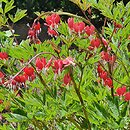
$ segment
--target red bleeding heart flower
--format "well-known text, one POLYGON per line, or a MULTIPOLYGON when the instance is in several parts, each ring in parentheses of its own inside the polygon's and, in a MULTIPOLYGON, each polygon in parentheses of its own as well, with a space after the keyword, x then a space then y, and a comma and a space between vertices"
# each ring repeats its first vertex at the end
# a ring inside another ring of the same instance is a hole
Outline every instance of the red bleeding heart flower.
POLYGON ((92 25, 88 26, 87 25, 84 29, 87 35, 89 36, 93 34, 95 30, 95 27, 92 25))
POLYGON ((121 28, 124 27, 120 24, 116 22, 114 22, 115 29, 116 28, 121 28))
POLYGON ((29 81, 33 81, 36 77, 34 73, 29 77, 29 81))
POLYGON ((0 104, 4 103, 3 102, 2 98, 1 100, 0 98, 0 104))
POLYGON ((53 14, 51 15, 46 17, 46 23, 48 24, 45 24, 51 28, 51 29, 56 28, 57 28, 58 23, 59 25, 60 20, 60 16, 57 14, 53 14))
POLYGON ((27 79, 25 79, 27 78, 23 75, 20 76, 21 83, 25 83, 27 79))
POLYGON ((55 37, 59 35, 58 34, 55 30, 48 28, 48 29, 47 33, 51 36, 53 37, 54 35, 55 37))
POLYGON ((0 79, 4 78, 4 74, 0 71, 0 79))
POLYGON ((46 70, 51 66, 53 59, 52 57, 45 66, 45 70, 46 70))
POLYGON ((37 58, 36 60, 36 64, 35 62, 37 68, 39 69, 37 70, 41 70, 45 67, 46 63, 46 59, 45 58, 39 59, 41 58, 37 58))
POLYGON ((92 47, 94 47, 98 48, 99 47, 101 42, 99 38, 94 38, 96 39, 92 39, 90 43, 92 47))
POLYGON ((113 82, 111 78, 107 78, 104 80, 104 84, 109 87, 112 88, 113 88, 113 82))
POLYGON ((128 93, 125 93, 124 98, 125 101, 129 101, 130 99, 130 92, 126 92, 128 93))
POLYGON ((65 75, 63 79, 64 84, 66 85, 70 84, 71 80, 70 74, 69 73, 65 74, 65 75))
POLYGON ((41 43, 40 39, 36 38, 35 41, 36 44, 41 44, 42 42, 41 43))
POLYGON ((60 59, 56 60, 54 62, 53 70, 54 68, 54 73, 59 74, 60 74, 61 70, 62 72, 63 65, 63 61, 60 59))
POLYGON ((109 60, 110 60, 110 63, 113 64, 114 64, 116 60, 116 56, 114 55, 112 55, 109 60))
POLYGON ((63 60, 64 67, 66 67, 70 65, 74 65, 73 66, 75 65, 74 60, 73 58, 69 57, 67 57, 67 58, 63 60))
POLYGON ((18 75, 13 79, 17 82, 20 83, 21 81, 21 79, 19 75, 18 75))
POLYGON ((37 68, 39 69, 37 70, 42 70, 43 68, 43 63, 42 63, 40 58, 37 58, 36 60, 36 64, 35 62, 37 68))
POLYGON ((25 76, 26 75, 19 75, 15 77, 13 81, 12 79, 12 85, 16 85, 16 82, 21 83, 25 83, 27 79, 25 76))
POLYGON ((111 57, 108 52, 102 51, 101 54, 101 58, 106 61, 109 62, 111 57))
POLYGON ((32 27, 36 32, 38 35, 41 31, 41 26, 39 21, 35 22, 34 22, 32 26, 32 27))
POLYGON ((68 23, 68 27, 72 30, 74 29, 74 19, 72 18, 68 18, 67 23, 68 23))
POLYGON ((32 28, 30 28, 28 32, 28 38, 33 39, 37 38, 36 37, 36 31, 32 28))
POLYGON ((126 86, 122 86, 124 87, 120 87, 116 89, 116 92, 118 96, 123 96, 126 92, 126 86))
POLYGON ((90 51, 95 49, 94 48, 93 46, 92 46, 88 46, 88 48, 90 51))
POLYGON ((33 75, 34 74, 34 70, 33 67, 25 67, 24 70, 25 73, 29 76, 33 75))
POLYGON ((101 66, 100 65, 99 63, 97 69, 98 74, 102 73, 103 71, 101 66))
POLYGON ((74 29, 75 32, 79 33, 79 34, 83 32, 85 27, 85 23, 83 22, 78 22, 73 25, 74 29))
POLYGON ((108 76, 107 72, 103 71, 99 74, 99 75, 101 79, 105 80, 109 77, 108 76))
POLYGON ((11 82, 12 85, 15 86, 17 85, 17 83, 15 79, 14 78, 11 82))
POLYGON ((8 58, 8 54, 5 52, 0 52, 0 59, 3 60, 5 59, 6 61, 8 58))
POLYGON ((108 47, 108 42, 103 38, 102 37, 102 41, 105 47, 108 47))

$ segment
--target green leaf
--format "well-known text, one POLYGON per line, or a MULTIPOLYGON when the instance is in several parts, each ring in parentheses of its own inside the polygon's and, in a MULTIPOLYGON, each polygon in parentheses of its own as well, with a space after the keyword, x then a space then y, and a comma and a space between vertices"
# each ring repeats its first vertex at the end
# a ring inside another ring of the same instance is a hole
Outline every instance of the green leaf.
POLYGON ((27 121, 27 117, 17 114, 12 114, 14 113, 10 114, 10 118, 5 118, 10 122, 22 122, 27 121))
POLYGON ((128 103, 125 103, 122 108, 121 111, 121 116, 124 117, 126 116, 127 109, 128 107, 128 103))
POLYGON ((108 105, 111 111, 111 115, 117 120, 119 119, 119 113, 118 109, 115 104, 111 101, 108 101, 108 105))
POLYGON ((7 13, 8 12, 16 6, 13 6, 14 2, 14 0, 9 1, 11 2, 6 3, 4 10, 4 13, 7 13))
POLYGON ((13 23, 14 20, 13 15, 9 14, 8 15, 8 16, 13 23))
POLYGON ((7 0, 0 0, 0 2, 3 2, 7 3, 9 1, 7 0))
POLYGON ((0 13, 4 14, 3 13, 3 10, 4 9, 0 8, 0 13))
POLYGON ((16 14, 15 15, 14 20, 11 22, 15 22, 14 23, 18 21, 23 18, 23 17, 27 15, 26 12, 28 10, 17 10, 16 14))

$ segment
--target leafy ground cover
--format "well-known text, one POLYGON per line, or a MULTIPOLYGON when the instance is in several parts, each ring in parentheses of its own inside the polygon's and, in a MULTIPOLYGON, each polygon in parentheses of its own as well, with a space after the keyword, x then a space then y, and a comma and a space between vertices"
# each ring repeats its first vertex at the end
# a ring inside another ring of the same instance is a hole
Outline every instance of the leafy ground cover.
POLYGON ((10 25, 9 20, 14 24, 21 19, 26 16, 26 10, 18 10, 14 16, 8 12, 14 8, 14 1, 0 0, 0 2, 4 2, 5 6, 0 8, 0 28, 6 27, 10 30, 4 31, 0 31, 0 110, 0 129, 5 130, 13 129, 24 130, 76 130, 126 130, 130 129, 130 66, 130 53, 128 48, 130 40, 130 1, 125 6, 122 2, 114 4, 114 0, 90 0, 70 0, 79 7, 84 16, 81 16, 67 12, 60 11, 56 12, 35 12, 37 16, 32 25, 28 25, 29 27, 27 39, 20 42, 17 41, 17 36, 10 25), (100 11, 104 17, 104 24, 100 30, 96 28, 98 26, 98 22, 96 26, 92 24, 91 19, 96 16, 92 11, 92 9, 96 9, 100 11), (39 36, 41 29, 41 24, 46 25, 48 29, 47 32, 51 37, 51 39, 40 41, 39 36), (67 20, 62 19, 62 16, 66 16, 67 20), (85 15, 87 11, 89 15, 85 15))

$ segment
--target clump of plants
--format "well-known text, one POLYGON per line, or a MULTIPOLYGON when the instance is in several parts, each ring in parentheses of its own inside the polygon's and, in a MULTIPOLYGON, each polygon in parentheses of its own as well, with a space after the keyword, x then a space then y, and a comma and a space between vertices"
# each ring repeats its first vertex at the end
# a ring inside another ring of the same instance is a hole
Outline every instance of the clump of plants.
POLYGON ((98 0, 100 1, 91 0, 91 2, 87 0, 70 0, 73 2, 79 7, 84 15, 84 17, 67 12, 37 12, 37 17, 29 28, 27 40, 24 40, 20 43, 17 42, 17 36, 12 29, 8 22, 9 17, 13 23, 15 23, 26 15, 26 11, 17 12, 15 16, 9 15, 7 12, 14 8, 12 0, 10 2, 2 0, 5 4, 5 9, 0 8, 0 25, 1 27, 5 26, 9 28, 9 31, 0 31, 0 86, 0 108, 1 112, 0 117, 1 129, 14 129, 65 130, 77 129, 82 130, 110 130, 122 130, 130 128, 130 83, 129 50, 128 46, 130 41, 130 3, 129 1, 125 7, 122 2, 114 4, 114 0, 98 0), (98 10, 104 15, 104 25, 101 30, 97 29, 91 22, 91 18, 96 16, 90 11, 94 8, 98 10), (51 36, 51 38, 42 42, 38 37, 41 31, 41 23, 48 27, 47 33, 51 36), (66 21, 62 19, 63 14, 69 18, 66 21), (88 10, 89 16, 85 15, 88 10), (42 18, 44 22, 38 21, 42 18))

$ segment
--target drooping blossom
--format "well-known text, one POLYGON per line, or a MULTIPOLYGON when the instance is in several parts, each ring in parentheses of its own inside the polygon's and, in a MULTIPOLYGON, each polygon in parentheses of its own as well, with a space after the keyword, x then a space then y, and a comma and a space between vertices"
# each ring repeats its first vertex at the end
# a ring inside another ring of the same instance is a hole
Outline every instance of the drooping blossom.
POLYGON ((104 80, 104 84, 109 87, 112 88, 113 88, 113 82, 111 78, 107 78, 104 80))
POLYGON ((35 22, 34 22, 32 26, 32 27, 38 35, 41 31, 41 26, 39 21, 35 22))
POLYGON ((102 38, 102 41, 105 47, 108 47, 108 41, 107 43, 106 39, 102 38))
POLYGON ((117 96, 118 95, 119 96, 123 96, 126 92, 126 86, 123 86, 116 89, 117 96))
POLYGON ((60 74, 62 71, 63 65, 63 61, 60 59, 54 61, 54 65, 52 66, 55 74, 60 74))
POLYGON ((85 25, 85 23, 83 22, 76 22, 78 23, 74 23, 73 27, 75 32, 79 34, 80 34, 84 31, 85 25))
POLYGON ((34 22, 31 27, 29 26, 28 34, 27 39, 28 37, 31 43, 33 43, 31 42, 38 44, 42 43, 41 42, 38 37, 38 36, 41 31, 41 26, 39 21, 34 21, 34 22))
POLYGON ((89 36, 93 34, 94 34, 95 28, 93 25, 88 26, 88 24, 84 29, 86 34, 89 36))
POLYGON ((63 62, 64 67, 66 67, 72 64, 74 66, 75 66, 74 59, 70 57, 68 57, 64 59, 63 62))
POLYGON ((48 28, 47 34, 48 33, 51 37, 56 36, 54 37, 58 36, 58 34, 55 30, 48 28))
POLYGON ((72 18, 68 18, 67 23, 68 23, 68 27, 72 30, 74 29, 74 19, 72 18))
POLYGON ((60 21, 60 16, 57 14, 53 14, 46 17, 46 24, 44 25, 48 25, 46 26, 50 27, 50 29, 52 29, 57 28, 60 21))
POLYGON ((114 27, 117 28, 122 28, 123 27, 120 23, 114 22, 114 27))
POLYGON ((108 77, 108 75, 106 71, 102 71, 99 75, 100 78, 104 80, 106 80, 108 77))
POLYGON ((36 60, 35 65, 36 63, 36 68, 39 70, 43 70, 41 69, 45 68, 46 63, 46 59, 44 58, 39 58, 39 56, 36 60))
POLYGON ((126 92, 124 95, 124 100, 126 101, 130 101, 130 92, 126 92))
POLYGON ((29 76, 33 75, 34 74, 34 70, 33 67, 25 67, 24 70, 25 73, 29 76))
POLYGON ((5 52, 0 52, 0 60, 7 60, 8 58, 8 54, 5 52))
POLYGON ((92 39, 90 42, 90 45, 95 48, 98 48, 100 46, 101 42, 99 38, 94 38, 96 39, 92 39))
POLYGON ((70 84, 71 80, 70 74, 68 73, 64 75, 63 81, 65 85, 66 85, 70 84))

